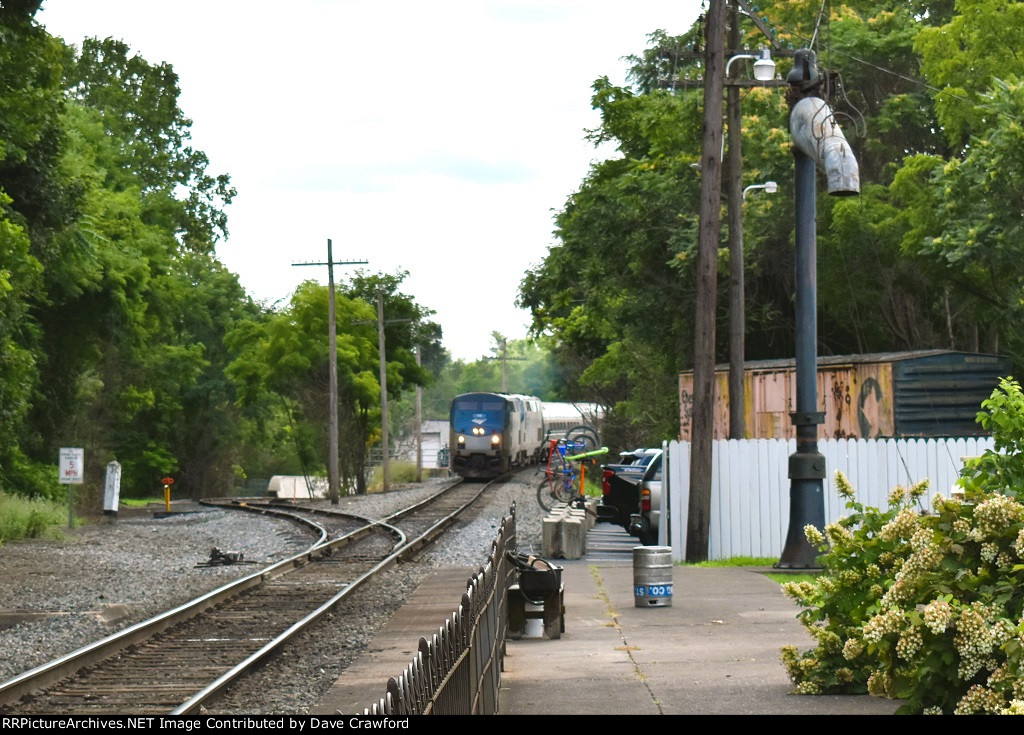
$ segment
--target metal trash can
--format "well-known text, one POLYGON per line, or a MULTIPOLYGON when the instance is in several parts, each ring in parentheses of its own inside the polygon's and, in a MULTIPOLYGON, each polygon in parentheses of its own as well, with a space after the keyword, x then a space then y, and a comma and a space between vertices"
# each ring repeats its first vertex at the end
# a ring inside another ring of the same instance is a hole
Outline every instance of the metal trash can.
POLYGON ((633 548, 634 598, 636 607, 666 607, 672 605, 673 583, 673 569, 670 546, 638 546, 633 548))

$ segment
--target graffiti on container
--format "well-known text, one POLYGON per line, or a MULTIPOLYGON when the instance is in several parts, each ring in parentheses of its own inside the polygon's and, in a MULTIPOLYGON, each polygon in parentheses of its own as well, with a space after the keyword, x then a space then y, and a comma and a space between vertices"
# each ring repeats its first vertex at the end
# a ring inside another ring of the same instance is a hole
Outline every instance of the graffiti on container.
POLYGON ((874 377, 867 377, 863 381, 859 395, 858 402, 858 425, 861 437, 866 438, 871 438, 874 434, 871 421, 865 410, 871 400, 873 400, 876 407, 881 403, 883 394, 881 387, 878 382, 874 377))
POLYGON ((832 382, 832 410, 835 416, 835 424, 834 439, 845 438, 843 427, 843 421, 846 410, 849 406, 851 402, 849 384, 840 379, 839 375, 834 374, 832 382))

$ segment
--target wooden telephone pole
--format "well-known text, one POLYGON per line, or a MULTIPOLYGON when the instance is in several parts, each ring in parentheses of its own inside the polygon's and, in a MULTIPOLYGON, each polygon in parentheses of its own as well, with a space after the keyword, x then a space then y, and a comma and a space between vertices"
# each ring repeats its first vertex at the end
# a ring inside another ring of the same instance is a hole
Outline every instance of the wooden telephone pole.
MULTIPOLYGON (((377 317, 379 364, 379 373, 381 412, 382 476, 382 490, 390 490, 390 462, 389 431, 388 421, 389 413, 387 391, 385 328, 386 324, 415 321, 407 318, 384 320, 384 295, 382 291, 377 293, 377 317)), ((417 433, 421 429, 417 428, 417 433)))
POLYGON ((328 266, 329 330, 329 454, 328 458, 329 492, 331 503, 336 506, 340 501, 339 482, 338 411, 336 319, 334 274, 333 269, 335 265, 347 265, 366 264, 367 260, 355 261, 333 261, 332 241, 327 239, 327 262, 311 262, 293 263, 292 266, 328 266))
POLYGON ((508 357, 507 339, 499 334, 495 332, 495 338, 499 346, 499 354, 495 357, 486 358, 492 360, 501 360, 502 366, 502 381, 501 392, 508 392, 508 377, 507 364, 509 360, 517 360, 521 361, 527 359, 522 357, 508 357))
POLYGON ((724 37, 726 0, 710 0, 707 16, 707 31, 705 71, 698 251, 696 265, 697 280, 694 338, 693 408, 691 448, 690 485, 685 559, 689 562, 706 561, 708 553, 710 522, 713 432, 716 280, 718 239, 720 230, 721 160, 723 119, 724 37))

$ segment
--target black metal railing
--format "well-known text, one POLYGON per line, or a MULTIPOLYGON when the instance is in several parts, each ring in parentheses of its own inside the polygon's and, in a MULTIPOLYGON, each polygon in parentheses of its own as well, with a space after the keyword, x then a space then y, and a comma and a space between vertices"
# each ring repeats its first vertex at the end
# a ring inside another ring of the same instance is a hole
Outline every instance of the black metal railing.
POLYGON ((488 561, 470 579, 460 605, 429 639, 420 638, 418 652, 403 674, 389 679, 384 697, 363 712, 372 715, 399 715, 434 714, 455 715, 496 713, 507 631, 508 589, 514 582, 516 571, 507 554, 516 550, 515 507, 513 503, 509 516, 503 519, 488 561))

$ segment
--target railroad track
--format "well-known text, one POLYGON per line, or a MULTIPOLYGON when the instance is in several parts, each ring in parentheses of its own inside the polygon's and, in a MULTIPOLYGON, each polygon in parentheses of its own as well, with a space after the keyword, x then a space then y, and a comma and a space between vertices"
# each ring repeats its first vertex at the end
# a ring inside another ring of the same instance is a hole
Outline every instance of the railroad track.
POLYGON ((246 511, 288 516, 316 530, 317 538, 306 551, 239 579, 199 598, 0 684, 0 713, 9 714, 153 715, 197 713, 300 633, 308 629, 359 588, 373 583, 376 575, 417 554, 436 540, 491 484, 453 483, 433 496, 382 519, 371 519, 331 509, 255 501, 217 503, 246 511))

